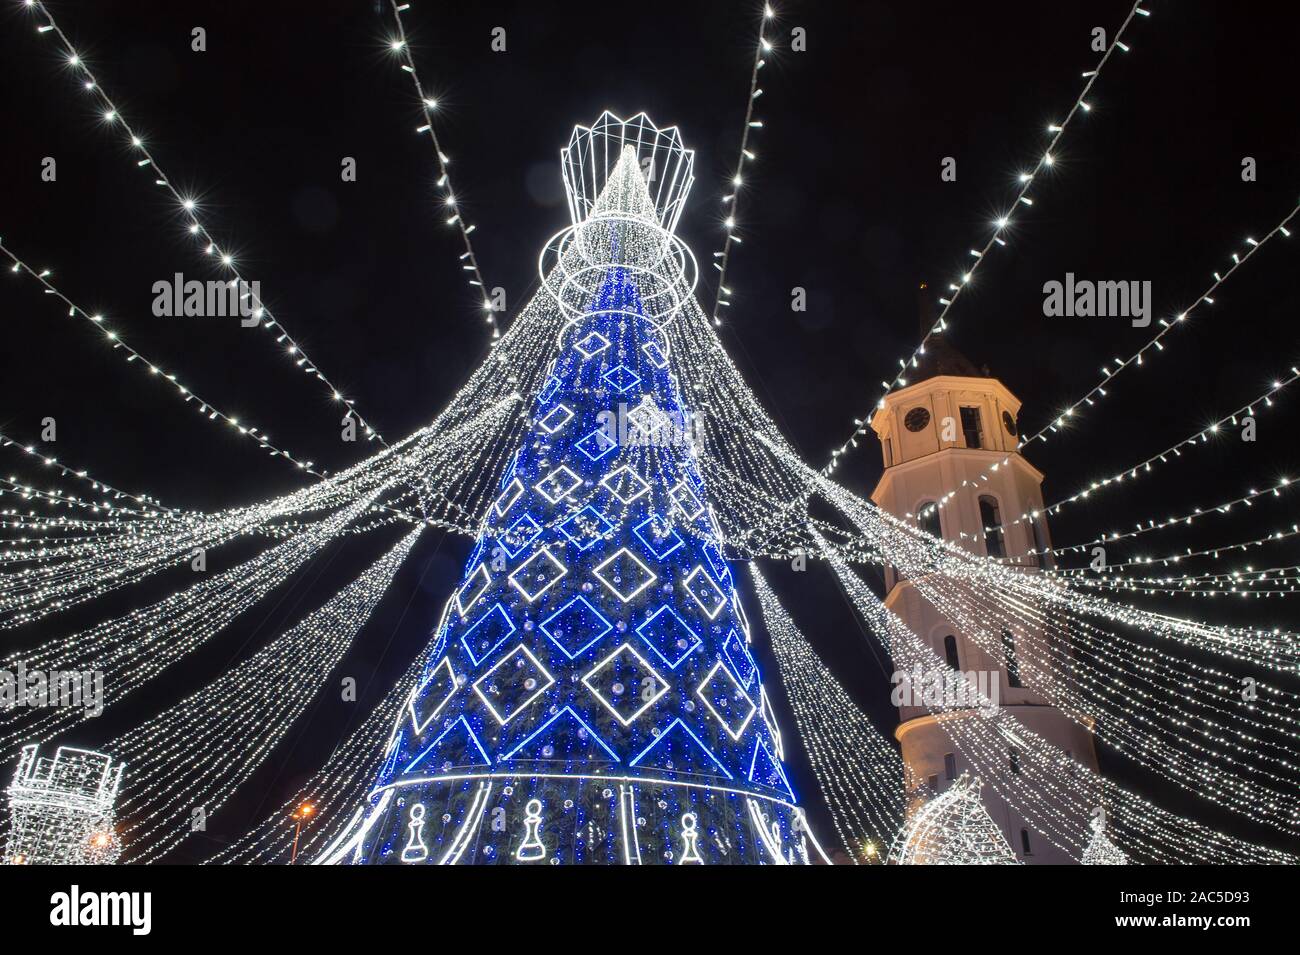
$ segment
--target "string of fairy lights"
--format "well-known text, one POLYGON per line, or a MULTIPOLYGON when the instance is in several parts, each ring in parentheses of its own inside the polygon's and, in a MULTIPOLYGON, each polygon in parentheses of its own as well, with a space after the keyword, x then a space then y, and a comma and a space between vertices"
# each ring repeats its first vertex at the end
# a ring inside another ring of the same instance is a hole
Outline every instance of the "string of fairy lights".
MULTIPOLYGON (((1121 622, 1136 630, 1277 670, 1288 671, 1300 657, 1300 636, 1258 628, 1218 625, 1115 603, 1085 592, 1066 579, 1052 575, 1026 572, 969 552, 952 542, 939 540, 846 491, 840 486, 817 475, 818 492, 852 518, 855 524, 873 543, 887 565, 911 565, 980 587, 1018 595, 1038 603, 1121 622)), ((782 455, 794 465, 816 475, 795 456, 782 455)), ((810 526, 810 531, 820 542, 825 540, 810 526)))
POLYGON ((180 382, 177 375, 146 357, 124 340, 120 333, 107 325, 105 315, 88 313, 50 282, 51 270, 36 270, 0 240, 0 250, 11 262, 10 272, 27 274, 38 282, 47 293, 66 305, 68 317, 81 320, 95 327, 111 345, 113 352, 121 350, 124 361, 128 364, 139 362, 142 369, 167 383, 184 403, 194 404, 196 412, 209 420, 222 423, 255 443, 273 457, 282 457, 300 470, 322 479, 326 472, 316 470, 312 461, 298 457, 272 442, 269 436, 261 429, 224 412, 180 382))
POLYGON ((24 5, 45 21, 37 27, 38 34, 55 36, 62 45, 65 66, 80 78, 86 94, 99 102, 102 123, 116 131, 120 130, 132 153, 137 156, 136 167, 154 176, 154 185, 162 188, 170 195, 187 231, 214 267, 224 271, 224 280, 241 289, 250 289, 251 317, 258 319, 261 329, 277 333, 276 342, 299 370, 319 381, 329 392, 333 400, 343 405, 348 416, 355 418, 369 440, 384 441, 382 435, 370 425, 357 409, 354 400, 344 395, 309 356, 303 346, 273 314, 270 308, 253 290, 260 286, 248 283, 241 272, 233 250, 217 242, 202 219, 200 202, 192 196, 182 194, 163 171, 147 143, 135 130, 64 32, 43 0, 24 1, 24 5))
MULTIPOLYGON (((954 745, 975 768, 977 775, 1048 839, 1073 858, 1080 858, 1088 840, 1085 821, 1103 796, 1129 844, 1142 847, 1157 861, 1277 862, 1291 860, 1291 856, 1224 835, 1160 809, 1097 774, 1030 731, 1004 707, 992 706, 985 696, 978 703, 992 715, 939 720, 938 724, 953 737, 954 745), (1013 765, 1007 761, 1008 742, 1017 756, 1013 765)), ((884 606, 879 599, 828 546, 828 560, 853 603, 900 669, 941 670, 946 666, 936 652, 884 606)), ((937 705, 925 704, 933 712, 952 712, 952 700, 944 700, 937 705)))
MULTIPOLYGON (((1213 296, 1224 282, 1271 240, 1279 235, 1288 238, 1293 234, 1286 226, 1300 211, 1298 203, 1260 239, 1245 237, 1242 251, 1229 254, 1233 265, 1213 274, 1213 280, 1184 311, 1171 318, 1157 320, 1154 324, 1157 329, 1147 341, 1127 357, 1115 357, 1101 368, 1099 381, 1079 398, 1070 402, 1054 418, 1033 434, 1019 437, 1017 451, 1037 442, 1046 443, 1052 434, 1067 435, 1074 432, 1069 426, 1082 416, 1078 413, 1085 407, 1093 407, 1108 396, 1107 387, 1128 369, 1143 367, 1149 352, 1153 356, 1165 350, 1163 338, 1177 328, 1185 326, 1189 315, 1201 306, 1216 304, 1213 296)), ((964 479, 961 485, 942 496, 936 504, 941 510, 963 489, 977 486, 987 478, 994 468, 1006 463, 1010 458, 1004 458, 987 467, 975 477, 964 479)))
MULTIPOLYGON (((1088 485, 1071 495, 1044 507, 1042 511, 1023 514, 1006 525, 1013 526, 1035 519, 1041 513, 1049 515, 1057 514, 1068 504, 1089 499, 1098 492, 1134 480, 1153 471, 1157 465, 1181 458, 1184 452, 1209 443, 1212 438, 1226 432, 1229 426, 1236 428, 1243 419, 1256 417, 1256 407, 1271 408, 1275 397, 1300 377, 1300 370, 1293 366, 1289 378, 1274 380, 1266 391, 1232 412, 1219 418, 1192 434, 1135 464, 1117 471, 1107 477, 1091 481, 1088 485)), ((1036 551, 1035 554, 1059 554, 1083 551, 1091 541, 1084 544, 1059 547, 1036 551)), ((1153 520, 1145 523, 1153 529, 1156 525, 1153 520)), ((1109 536, 1103 534, 1100 540, 1109 536)))
POLYGON ((30 457, 37 459, 45 466, 55 469, 63 476, 89 484, 94 491, 111 496, 116 500, 126 499, 138 503, 148 511, 174 511, 178 510, 164 504, 156 497, 146 493, 136 494, 121 490, 91 475, 85 470, 77 470, 63 463, 55 456, 44 453, 32 443, 23 444, 0 431, 0 448, 11 448, 30 457))
POLYGON ((895 747, 879 732, 813 650, 780 603, 755 562, 750 564, 750 572, 760 604, 764 623, 795 718, 795 723, 843 844, 855 862, 877 862, 903 819, 903 765, 895 747))
MULTIPOLYGON (((1300 523, 1293 522, 1282 529, 1276 529, 1262 536, 1248 540, 1197 550, 1187 549, 1180 553, 1167 554, 1162 556, 1141 556, 1125 561, 1107 564, 1100 573, 1105 574, 1127 569, 1131 567, 1153 565, 1167 566, 1179 564, 1183 561, 1198 557, 1212 557, 1216 559, 1237 552, 1247 552, 1252 548, 1287 539, 1300 535, 1300 523)), ((1086 572, 1087 568, 1079 568, 1065 571, 1066 575, 1079 575, 1086 572)))
POLYGON ((1104 741, 1161 773, 1176 770, 1174 781, 1195 794, 1257 821, 1288 832, 1295 826, 1294 779, 1298 767, 1291 757, 1298 737, 1294 727, 1300 723, 1295 695, 1277 691, 1287 704, 1270 708, 1268 724, 1242 715, 1230 695, 1232 687, 1221 681, 1208 681, 1202 689, 1190 673, 1171 674, 1161 667, 1136 668, 1134 658, 1122 659, 1119 650, 1130 651, 1124 638, 1107 633, 1093 645, 1091 632, 1070 616, 1068 629, 1058 620, 1040 613, 1028 601, 1014 601, 953 586, 944 578, 922 576, 911 578, 926 600, 994 661, 1003 650, 1004 633, 1014 633, 1017 678, 1104 741), (1071 656, 1065 649, 1074 633, 1074 645, 1101 652, 1071 656), (1285 735, 1284 746, 1271 746, 1261 734, 1269 731, 1285 735))
MULTIPOLYGON (((1035 554, 1051 553, 1058 554, 1086 552, 1094 546, 1133 538, 1155 531, 1177 526, 1190 526, 1201 517, 1230 514, 1237 506, 1251 507, 1256 500, 1267 497, 1280 498, 1296 484, 1288 478, 1280 478, 1275 485, 1261 489, 1250 489, 1243 495, 1206 507, 1196 507, 1182 513, 1161 519, 1150 518, 1136 523, 1132 531, 1103 533, 1096 538, 1083 544, 1067 546, 1046 551, 1034 551, 1035 554)), ((1224 547, 1207 549, 1204 553, 1216 554, 1220 551, 1232 550, 1232 544, 1224 547)))
POLYGON ((396 29, 394 35, 389 41, 389 50, 401 60, 401 68, 412 80, 424 122, 415 130, 418 134, 427 135, 433 147, 437 162, 439 177, 436 183, 447 213, 446 224, 457 228, 465 250, 459 256, 459 263, 466 280, 483 304, 484 320, 490 329, 493 343, 501 337, 501 322, 497 317, 495 304, 488 295, 488 291, 470 235, 477 227, 465 220, 465 211, 452 186, 449 168, 452 159, 444 152, 436 127, 434 114, 438 107, 437 99, 428 94, 418 74, 402 15, 411 8, 411 4, 389 0, 396 29))
POLYGON ((747 164, 756 161, 756 154, 749 148, 752 131, 763 128, 763 122, 755 117, 755 106, 763 91, 759 86, 759 75, 774 47, 765 34, 767 24, 774 20, 775 12, 771 4, 765 4, 760 19, 737 160, 734 173, 728 185, 730 192, 721 197, 725 215, 723 222, 724 234, 722 249, 714 253, 714 266, 719 272, 711 318, 715 326, 721 326, 721 308, 731 305, 728 297, 732 291, 726 286, 728 268, 734 246, 742 243, 737 234, 740 200, 746 179, 747 164))
POLYGON ((927 345, 933 337, 949 330, 948 312, 975 277, 985 258, 997 247, 1005 247, 1015 215, 1022 207, 1031 208, 1035 201, 1028 195, 1035 179, 1054 166, 1060 141, 1076 116, 1090 112, 1093 104, 1087 99, 1114 51, 1130 52, 1131 48, 1124 38, 1135 17, 1150 18, 1150 12, 1141 6, 1142 0, 1138 0, 1131 8, 1095 67, 1083 73, 1084 85, 1064 118, 1047 126, 1048 141, 1032 169, 1018 173, 1019 188, 1008 207, 993 223, 992 230, 982 248, 969 250, 970 259, 949 285, 945 296, 939 298, 941 309, 934 323, 908 357, 898 359, 899 370, 893 379, 881 382, 881 396, 874 408, 855 420, 856 431, 834 451, 821 472, 828 475, 834 472, 841 457, 857 446, 856 438, 865 434, 872 416, 884 404, 884 396, 895 389, 906 385, 908 369, 917 367, 927 345))
MULTIPOLYGON (((320 479, 310 486, 268 501, 209 514, 165 508, 149 495, 129 495, 0 435, 32 461, 90 485, 102 501, 12 478, 0 480, 0 494, 59 512, 1 512, 0 629, 35 622, 247 534, 259 534, 260 552, 152 603, 0 659, 5 667, 102 670, 113 706, 141 690, 268 597, 338 537, 414 525, 355 581, 221 678, 111 743, 140 776, 126 795, 128 859, 162 859, 190 833, 183 808, 199 804, 214 812, 265 763, 343 658, 425 526, 479 537, 536 409, 530 400, 553 370, 570 316, 559 294, 580 253, 561 250, 540 289, 503 332, 488 306, 495 345, 432 423, 392 446, 372 432, 384 449, 339 474, 322 474, 206 403, 67 299, 48 279, 1 246, 13 263, 66 305, 70 316, 92 322, 133 362, 171 383, 180 397, 320 479)), ((688 292, 662 330, 671 382, 699 416, 700 438, 689 451, 709 487, 708 534, 730 556, 813 554, 824 560, 896 668, 946 666, 933 647, 887 607, 850 565, 859 562, 898 572, 986 658, 1010 672, 1004 633, 1043 636, 1018 642, 1017 677, 1063 713, 1127 756, 1219 806, 1288 834, 1300 828, 1295 741, 1300 738, 1300 695, 1286 688, 1300 658, 1298 635, 1158 613, 1105 597, 1099 591, 1290 590, 1300 567, 1138 579, 1119 570, 1231 554, 1299 534, 1296 525, 1256 541, 1112 564, 1102 579, 1028 571, 936 539, 832 482, 802 460, 758 402, 716 335, 733 230, 729 225, 712 314, 688 292), (1246 676, 1256 696, 1246 708, 1236 704, 1246 676), (810 513, 814 503, 831 505, 835 520, 810 513)), ((927 707, 983 784, 1070 858, 1209 862, 1296 861, 1291 855, 1234 838, 1166 811, 1114 784, 1027 727, 1004 706, 982 719, 944 701, 927 707), (1085 822, 1098 804, 1109 807, 1111 826, 1091 827, 1085 822)), ((905 797, 919 795, 895 751, 817 656, 753 564, 753 582, 803 743, 841 838, 855 861, 873 861, 899 830, 905 797)), ((293 800, 212 861, 286 861, 285 819, 319 814, 300 849, 325 846, 363 795, 380 745, 430 659, 418 659, 293 800)), ((410 4, 391 3, 398 30, 390 45, 415 85, 444 178, 441 182, 480 292, 482 277, 450 181, 401 18, 410 4)), ((0 752, 30 740, 50 741, 88 717, 82 710, 0 711, 0 752)), ((1068 122, 1090 108, 1090 89, 1134 17, 1147 15, 1136 3, 1037 165, 1027 174, 1014 206, 1027 205, 1029 184, 1045 169, 1068 122)), ((731 210, 744 180, 758 73, 771 46, 761 26, 731 210)), ((631 245, 627 260, 669 289, 683 282, 664 258, 631 245)), ((652 446, 624 449, 639 471, 654 479, 668 472, 669 452, 652 446)), ((950 823, 959 836, 983 825, 963 789, 947 801, 965 821, 950 823)), ((1154 349, 1186 312, 1128 359, 1103 369, 1103 386, 1154 349)), ((1193 306, 1212 303, 1220 283, 1290 221, 1246 249, 1193 306)), ((1106 392, 1099 386, 1021 446, 1042 439, 1106 392)), ((1122 473, 1132 478, 1213 433, 1208 429, 1122 473)), ((948 309, 1010 223, 1004 220, 943 306, 948 309)), ((1196 514, 1101 538, 1106 543, 1200 517, 1196 514)), ((1229 503, 1233 508, 1290 488, 1285 481, 1229 503)), ((235 277, 234 265, 199 225, 198 233, 235 277)), ((49 20, 79 70, 98 88, 60 30, 49 20)), ((109 121, 134 134, 101 91, 109 121)), ((634 185, 625 167, 610 181, 623 190, 634 185)), ((942 315, 912 357, 947 326, 942 315)), ((299 366, 329 383, 303 354, 299 366)), ((768 700, 762 711, 781 747, 768 700)), ((1265 403, 1294 377, 1255 400, 1265 403)), ((142 143, 142 166, 156 166, 142 143)))
POLYGON ((291 844, 285 837, 287 820, 310 818, 314 824, 301 834, 300 854, 310 859, 316 850, 332 841, 334 835, 346 825, 351 808, 361 804, 373 775, 376 754, 381 753, 394 723, 402 717, 405 706, 430 661, 421 655, 412 662, 366 718, 331 754, 322 768, 276 811, 229 846, 213 856, 208 862, 223 864, 284 864, 293 862, 291 844))
POLYGON ((200 807, 210 816, 259 768, 305 710, 340 662, 385 592, 424 527, 415 527, 350 584, 271 643, 209 685, 106 746, 146 782, 129 790, 119 809, 131 821, 121 830, 129 850, 126 861, 144 863, 157 860, 192 833, 191 808, 200 807))

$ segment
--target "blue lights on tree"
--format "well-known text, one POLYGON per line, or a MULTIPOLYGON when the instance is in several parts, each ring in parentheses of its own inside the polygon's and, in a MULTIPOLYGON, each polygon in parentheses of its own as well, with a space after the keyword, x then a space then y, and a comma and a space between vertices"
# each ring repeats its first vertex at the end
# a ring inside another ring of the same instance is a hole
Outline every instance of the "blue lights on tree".
MULTIPOLYGON (((365 863, 702 864, 808 862, 815 851, 782 764, 782 745, 750 645, 750 627, 701 481, 692 419, 670 367, 663 330, 646 315, 644 271, 628 264, 634 237, 616 217, 595 227, 605 239, 601 280, 585 311, 571 320, 532 406, 525 439, 504 474, 459 586, 443 613, 422 679, 393 731, 368 802, 330 860, 365 863)), ((624 178, 646 191, 632 163, 624 178)))

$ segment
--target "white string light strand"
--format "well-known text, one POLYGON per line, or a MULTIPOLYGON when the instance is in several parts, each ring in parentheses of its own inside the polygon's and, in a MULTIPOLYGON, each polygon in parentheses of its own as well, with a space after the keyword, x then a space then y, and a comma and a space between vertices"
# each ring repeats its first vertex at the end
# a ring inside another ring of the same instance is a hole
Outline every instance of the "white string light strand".
POLYGON ((88 483, 94 490, 113 495, 117 499, 127 498, 134 501, 149 509, 179 513, 180 509, 166 506, 157 498, 146 493, 135 494, 121 490, 91 475, 85 470, 77 470, 59 461, 56 457, 44 454, 32 444, 23 444, 0 431, 0 447, 12 447, 29 456, 37 459, 47 466, 55 468, 65 477, 70 477, 88 483))
MULTIPOLYGON (((1047 442, 1049 433, 1071 433, 1065 426, 1083 404, 1091 407, 1107 396, 1106 386, 1128 368, 1143 366, 1145 354, 1152 349, 1159 353, 1165 349, 1161 339, 1175 328, 1185 324, 1188 316, 1202 304, 1214 305, 1212 294, 1242 265, 1273 238, 1279 234, 1289 238, 1292 232, 1285 226, 1300 212, 1300 204, 1296 204, 1287 215, 1260 240, 1248 236, 1245 240, 1246 249, 1241 253, 1232 253, 1233 265, 1222 272, 1213 272, 1214 281, 1182 312, 1172 319, 1159 319, 1159 329, 1151 338, 1126 359, 1116 358, 1112 360, 1116 366, 1113 370, 1109 361, 1101 368, 1101 380, 1080 398, 1072 402, 1052 420, 1032 435, 1019 438, 1017 452, 1036 441, 1047 442)), ((959 487, 940 498, 938 506, 941 510, 962 488, 977 486, 996 468, 1010 461, 1008 456, 985 469, 976 477, 964 480, 959 487)))
POLYGON ((756 46, 737 162, 731 184, 731 193, 723 197, 722 204, 729 207, 724 222, 725 235, 722 251, 714 253, 719 276, 711 318, 715 326, 721 326, 720 308, 731 303, 723 296, 731 294, 726 285, 726 276, 733 245, 742 243, 735 233, 737 226, 741 191, 744 181, 746 161, 752 162, 756 157, 748 148, 752 129, 762 128, 762 121, 754 118, 755 103, 763 91, 758 85, 759 72, 765 64, 764 54, 772 52, 773 46, 764 33, 766 23, 774 19, 775 13, 770 4, 765 4, 759 23, 758 42, 756 46))
POLYGON ((906 385, 907 369, 918 365, 918 359, 933 336, 948 330, 948 312, 977 273, 982 262, 995 245, 1005 246, 1007 233, 1013 221, 1013 213, 1022 206, 1031 207, 1033 202, 1028 193, 1036 177, 1044 170, 1055 165, 1054 151, 1069 125, 1078 113, 1091 111, 1092 106, 1086 99, 1116 48, 1127 53, 1131 49, 1122 39, 1135 16, 1149 17, 1150 13, 1141 6, 1142 0, 1138 0, 1132 7, 1096 66, 1082 75, 1086 82, 1063 121, 1048 124, 1049 141, 1031 172, 1021 172, 1018 177, 1021 185, 1008 210, 994 221, 992 232, 982 248, 969 250, 973 261, 960 272, 960 277, 949 284, 949 297, 940 297, 939 302, 942 307, 936 320, 907 359, 899 359, 899 370, 891 381, 882 381, 882 395, 874 408, 862 416, 853 435, 832 453, 832 457, 822 469, 823 474, 831 474, 838 464, 838 459, 856 445, 852 439, 864 434, 875 411, 883 405, 883 398, 896 387, 906 385))
MULTIPOLYGON (((227 270, 227 282, 238 283, 237 288, 258 288, 245 281, 232 252, 223 248, 210 233, 199 216, 199 204, 194 198, 182 195, 161 168, 143 138, 139 136, 104 89, 42 0, 33 0, 25 6, 38 12, 48 22, 37 29, 39 34, 52 33, 64 44, 66 65, 84 77, 83 86, 86 91, 99 99, 103 107, 101 115, 105 123, 124 131, 130 146, 140 158, 136 162, 137 167, 155 171, 154 183, 169 192, 181 212, 189 234, 195 237, 209 258, 227 270)), ((299 369, 318 380, 328 389, 333 400, 342 404, 367 434, 367 439, 386 443, 383 437, 357 410, 353 399, 347 397, 321 370, 260 297, 253 296, 255 306, 251 317, 258 318, 262 328, 267 331, 280 330, 276 340, 299 369)))
MULTIPOLYGON (((1090 547, 1132 538, 1151 532, 1174 526, 1191 526, 1199 517, 1230 513, 1239 503, 1249 507, 1260 497, 1271 496, 1280 498, 1283 492, 1298 485, 1285 476, 1275 485, 1262 490, 1252 489, 1242 496, 1205 508, 1197 507, 1188 512, 1159 520, 1151 519, 1135 523, 1135 529, 1127 532, 1104 533, 1087 543, 1058 548, 1048 551, 1031 551, 1031 555, 1050 553, 1055 554, 1086 551, 1090 547)), ((1220 550, 1231 550, 1241 545, 1226 545, 1221 547, 1207 549, 1204 553, 1216 553, 1220 550)))
POLYGON ((301 460, 271 442, 268 436, 258 428, 240 423, 239 419, 226 414, 179 382, 176 375, 166 371, 151 361, 124 341, 117 332, 105 327, 103 315, 88 313, 75 303, 49 281, 50 270, 36 271, 0 241, 0 250, 12 261, 11 272, 26 272, 44 287, 46 293, 59 299, 68 307, 68 317, 81 319, 98 328, 111 343, 114 350, 121 349, 125 352, 127 364, 139 360, 149 371, 170 383, 185 403, 198 402, 198 411, 210 420, 221 420, 275 456, 283 457, 301 470, 323 479, 327 473, 313 469, 313 461, 301 460))
MULTIPOLYGON (((1208 443, 1210 436, 1219 434, 1229 424, 1236 426, 1242 417, 1254 417, 1256 405, 1262 404, 1266 407, 1272 407, 1273 397, 1300 378, 1300 370, 1293 366, 1291 377, 1273 381, 1268 390, 1236 410, 1215 420, 1198 431, 1137 463, 1115 472, 1111 476, 1090 482, 1088 486, 1067 497, 1045 506, 1042 511, 1023 514, 1006 526, 1014 526, 1035 518, 1041 513, 1050 515, 1058 513, 1065 505, 1090 498, 1093 494, 1107 487, 1136 479, 1144 473, 1150 473, 1157 464, 1167 463, 1170 457, 1181 458, 1184 449, 1208 443)), ((1058 547, 1032 553, 1058 554, 1085 548, 1085 544, 1058 547)))
POLYGON ((467 283, 476 289, 484 311, 485 320, 491 329, 493 343, 500 338, 500 326, 470 236, 477 226, 466 223, 451 183, 449 169, 450 159, 442 148, 434 122, 433 112, 437 107, 437 100, 428 96, 417 72, 401 14, 410 8, 410 4, 390 0, 397 31, 396 36, 389 41, 390 49, 403 60, 401 68, 411 77, 425 121, 415 132, 429 135, 436 155, 440 177, 437 182, 445 205, 450 214, 446 221, 448 225, 458 227, 465 250, 459 257, 462 272, 468 273, 467 283))

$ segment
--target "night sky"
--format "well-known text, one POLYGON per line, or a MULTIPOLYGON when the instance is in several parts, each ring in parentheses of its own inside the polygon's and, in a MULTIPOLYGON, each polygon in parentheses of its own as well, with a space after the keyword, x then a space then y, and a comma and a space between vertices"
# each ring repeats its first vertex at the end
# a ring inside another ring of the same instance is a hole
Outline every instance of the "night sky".
MULTIPOLYGON (((723 342, 766 407, 810 463, 825 463, 919 339, 915 288, 923 280, 943 289, 1015 196, 1015 173, 1032 164, 1098 58, 1089 48, 1092 27, 1118 28, 1128 0, 1002 3, 782 3, 771 36, 778 48, 762 73, 754 163, 744 187, 723 342), (807 28, 807 52, 788 51, 790 28, 807 28), (940 181, 942 157, 957 158, 957 182, 940 181), (792 287, 807 289, 808 311, 791 312, 792 287)), ((94 2, 51 3, 51 10, 176 183, 200 199, 207 222, 309 354, 391 441, 427 423, 488 351, 478 298, 462 280, 459 239, 436 200, 436 168, 410 83, 386 47, 392 24, 387 2, 94 2), (356 157, 358 182, 340 181, 342 157, 356 157), (207 52, 190 51, 190 30, 207 29, 207 52)), ((1152 333, 1118 318, 1044 318, 1042 284, 1065 277, 1152 281, 1156 318, 1183 312, 1245 241, 1274 227, 1296 203, 1300 131, 1295 122, 1294 17, 1267 4, 1153 0, 1126 37, 1132 52, 1115 55, 1012 231, 950 314, 952 342, 1022 398, 1021 430, 1031 433, 1095 384, 1103 362, 1132 353, 1152 333), (1258 181, 1241 181, 1244 156, 1258 160, 1258 181)), ((695 189, 679 230, 704 265, 699 297, 712 305, 724 182, 734 171, 758 16, 754 3, 415 3, 405 16, 421 77, 440 103, 438 127, 488 284, 507 289, 509 317, 535 292, 540 245, 567 222, 557 155, 573 128, 607 109, 676 126, 697 153, 695 189), (489 48, 495 26, 506 28, 507 52, 489 48)), ((197 392, 268 432, 277 443, 330 469, 355 463, 362 449, 339 441, 339 414, 326 389, 233 320, 153 317, 154 281, 213 277, 173 206, 97 112, 20 4, 6 0, 0 11, 0 233, 5 244, 197 392), (44 156, 57 158, 57 182, 40 181, 44 156)), ((207 423, 60 308, 31 279, 0 272, 0 431, 27 442, 54 416, 60 460, 175 506, 212 509, 252 502, 302 486, 301 475, 225 428, 207 423)), ((1105 401, 1027 455, 1044 472, 1049 503, 1160 450, 1263 391, 1300 359, 1295 237, 1266 246, 1145 365, 1118 378, 1105 401)), ((367 688, 358 704, 342 704, 331 689, 207 833, 175 858, 200 859, 287 799, 426 641, 471 541, 427 534, 341 670, 367 688)), ((1234 497, 1300 471, 1295 394, 1260 414, 1255 444, 1228 433, 1137 482, 1067 509, 1051 522, 1057 546, 1234 497)), ((189 693, 313 608, 392 540, 377 534, 332 548, 212 646, 70 740, 99 743, 189 693)), ((885 667, 824 569, 798 575, 774 567, 770 576, 801 629, 887 733, 893 729, 885 667)), ((1130 553, 1163 554, 1257 538, 1297 520, 1296 500, 1282 496, 1181 531, 1146 535, 1130 553)), ((1293 600, 1177 599, 1145 605, 1225 623, 1296 627, 1293 600)), ((1280 842, 1102 752, 1103 769, 1167 807, 1250 838, 1280 842)), ((1296 546, 1287 541, 1183 568, 1208 571, 1296 563, 1296 546)), ((836 476, 865 495, 881 473, 879 447, 869 438, 836 476)), ((4 638, 29 645, 101 619, 112 600, 4 638)), ((797 755, 793 777, 825 831, 828 827, 810 771, 797 755)), ((40 478, 13 450, 0 451, 0 472, 40 478)), ((153 599, 182 576, 164 577, 133 595, 153 599)), ((241 555, 234 547, 208 556, 218 571, 241 555)), ((780 685, 764 645, 768 683, 780 685)))

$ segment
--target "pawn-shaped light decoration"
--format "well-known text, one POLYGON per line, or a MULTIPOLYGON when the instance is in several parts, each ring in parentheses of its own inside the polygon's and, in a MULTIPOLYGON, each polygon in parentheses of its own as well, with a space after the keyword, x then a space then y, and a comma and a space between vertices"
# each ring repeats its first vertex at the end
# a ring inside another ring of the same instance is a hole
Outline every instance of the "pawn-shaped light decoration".
POLYGON ((683 852, 678 864, 703 864, 703 860, 699 852, 697 844, 699 835, 697 827, 697 816, 693 813, 687 813, 682 816, 682 838, 683 852))
POLYGON ((524 821, 525 831, 524 840, 517 851, 515 856, 517 860, 526 862, 539 861, 545 857, 546 849, 539 836, 541 822, 542 802, 537 799, 532 799, 526 804, 524 821))
POLYGON ((423 840, 423 829, 425 818, 425 806, 421 803, 416 803, 411 807, 408 818, 408 844, 403 850, 401 858, 404 863, 415 863, 422 862, 428 857, 428 849, 423 840))

